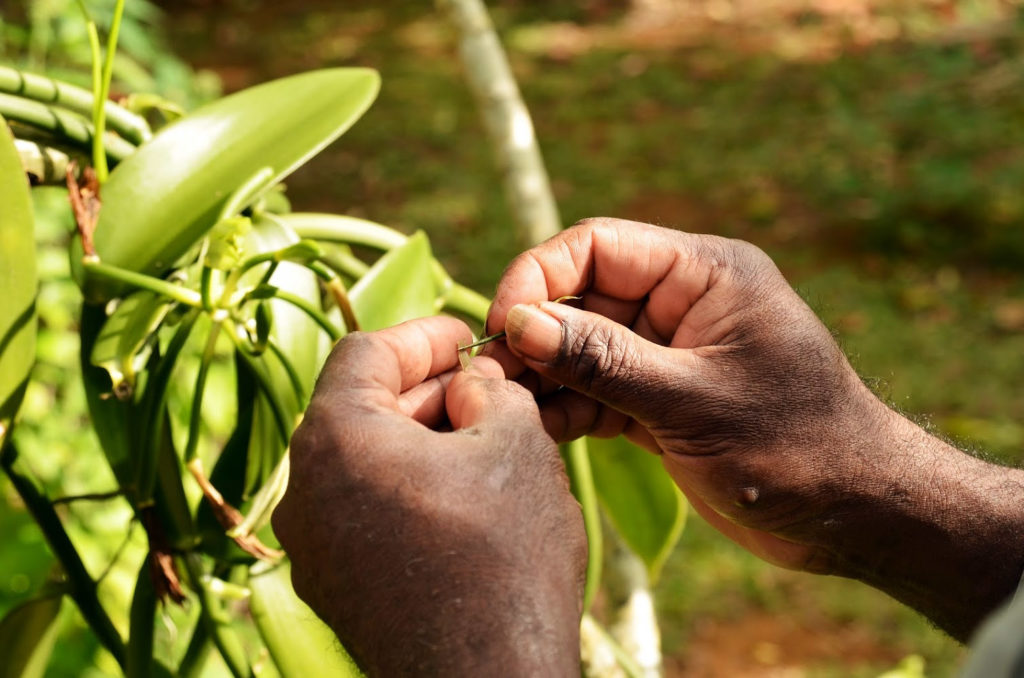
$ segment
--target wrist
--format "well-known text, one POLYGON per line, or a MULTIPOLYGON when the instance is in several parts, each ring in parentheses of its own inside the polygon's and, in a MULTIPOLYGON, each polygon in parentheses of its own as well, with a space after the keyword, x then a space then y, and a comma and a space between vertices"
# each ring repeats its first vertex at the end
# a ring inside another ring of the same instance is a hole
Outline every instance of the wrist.
POLYGON ((880 409, 873 434, 853 442, 852 458, 859 460, 859 472, 851 475, 851 483, 836 508, 825 541, 835 573, 860 580, 882 590, 918 610, 956 638, 965 640, 985 615, 995 609, 1016 587, 1024 567, 1024 471, 992 465, 962 452, 876 401, 880 409))
MULTIPOLYGON (((503 675, 558 676, 579 675, 579 602, 575 593, 576 586, 521 576, 505 577, 500 573, 493 572, 483 579, 478 573, 464 579, 454 574, 451 587, 441 591, 433 590, 431 604, 410 606, 400 611, 401 618, 374 645, 372 655, 360 658, 368 675, 487 675, 499 666, 503 675), (476 581, 462 585, 470 577, 476 581)), ((395 602, 397 608, 404 607, 400 601, 395 602)))

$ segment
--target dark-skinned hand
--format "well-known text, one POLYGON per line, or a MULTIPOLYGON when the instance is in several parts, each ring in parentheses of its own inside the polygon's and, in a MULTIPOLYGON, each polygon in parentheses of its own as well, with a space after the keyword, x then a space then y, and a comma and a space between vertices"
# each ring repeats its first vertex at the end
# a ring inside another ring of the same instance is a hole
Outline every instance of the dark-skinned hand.
POLYGON ((766 255, 748 243, 613 219, 589 219, 515 258, 502 277, 488 320, 488 332, 507 331, 507 346, 492 343, 484 350, 539 397, 544 425, 556 440, 622 434, 663 458, 664 466, 698 512, 720 531, 762 558, 785 567, 860 578, 915 606, 961 640, 1014 588, 1024 561, 1024 472, 988 465, 938 440, 884 405, 862 383, 831 336, 766 255), (582 297, 566 304, 548 301, 569 295, 582 297))
POLYGON ((587 546, 579 506, 572 497, 556 445, 543 429, 536 404, 525 388, 505 379, 498 363, 479 357, 468 371, 457 370, 457 344, 472 340, 468 327, 453 318, 438 317, 409 322, 381 332, 350 334, 337 345, 321 374, 311 404, 291 443, 291 474, 286 495, 272 518, 274 529, 292 561, 295 590, 332 628, 363 669, 372 675, 487 675, 500 666, 504 675, 578 675, 580 606, 587 546))

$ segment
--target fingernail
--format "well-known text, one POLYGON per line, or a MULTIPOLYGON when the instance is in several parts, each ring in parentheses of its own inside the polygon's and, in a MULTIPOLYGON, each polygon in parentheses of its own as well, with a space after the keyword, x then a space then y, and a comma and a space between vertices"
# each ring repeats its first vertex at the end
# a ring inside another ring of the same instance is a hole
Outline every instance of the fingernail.
POLYGON ((520 354, 538 361, 547 362, 552 360, 557 356, 562 340, 562 326, 557 320, 533 305, 519 304, 510 309, 507 316, 506 325, 508 344, 520 354))

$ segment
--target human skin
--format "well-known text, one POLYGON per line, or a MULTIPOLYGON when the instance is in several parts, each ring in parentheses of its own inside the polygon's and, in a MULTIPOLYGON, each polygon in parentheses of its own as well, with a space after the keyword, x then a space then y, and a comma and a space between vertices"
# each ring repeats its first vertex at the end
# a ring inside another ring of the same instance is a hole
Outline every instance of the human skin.
POLYGON ((554 441, 543 431, 535 401, 525 389, 505 379, 497 362, 476 358, 469 371, 456 371, 458 343, 472 341, 469 327, 454 318, 433 317, 377 332, 350 334, 337 345, 322 372, 308 410, 291 443, 291 471, 287 492, 273 515, 274 528, 293 563, 292 576, 296 592, 326 621, 368 675, 487 675, 500 665, 506 675, 555 676, 579 675, 579 622, 587 547, 581 513, 573 497, 554 441))
POLYGON ((295 590, 327 621, 369 674, 476 675, 501 666, 505 675, 578 675, 578 627, 586 545, 579 510, 571 498, 552 440, 623 434, 656 455, 699 513, 723 533, 767 561, 792 569, 861 579, 919 610, 961 641, 1014 589, 1024 567, 1024 471, 993 466, 953 448, 889 408, 866 389, 828 332, 763 253, 750 244, 611 219, 586 220, 516 258, 503 275, 488 320, 488 332, 507 331, 507 343, 490 343, 469 373, 454 374, 457 342, 469 340, 469 329, 454 319, 432 318, 342 340, 324 368, 303 424, 291 443, 292 473, 285 498, 273 517, 275 530, 292 559, 295 590), (567 295, 581 296, 574 306, 546 301, 567 295))
POLYGON ((914 607, 962 642, 1015 588, 1024 568, 1024 471, 987 464, 934 437, 881 402, 858 377, 830 334, 763 252, 748 243, 613 219, 589 219, 517 257, 503 274, 488 320, 488 332, 507 331, 507 346, 488 350, 510 377, 529 385, 538 394, 544 426, 556 440, 623 434, 655 454, 695 508, 714 527, 761 558, 784 567, 859 579, 914 607), (578 308, 546 301, 567 295, 581 296, 578 308))

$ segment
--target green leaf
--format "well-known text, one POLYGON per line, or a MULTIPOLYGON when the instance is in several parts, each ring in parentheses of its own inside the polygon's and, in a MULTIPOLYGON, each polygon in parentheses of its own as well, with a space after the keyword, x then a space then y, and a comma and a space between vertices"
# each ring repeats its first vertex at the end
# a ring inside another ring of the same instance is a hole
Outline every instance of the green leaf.
POLYGON ((141 408, 132 400, 121 400, 113 396, 113 386, 108 371, 92 364, 90 358, 107 319, 103 306, 83 304, 81 308, 80 325, 80 365, 86 401, 93 430, 120 487, 125 488, 134 483, 138 458, 132 454, 133 446, 132 441, 142 420, 141 408))
POLYGON ((130 397, 134 391, 137 375, 145 367, 156 339, 157 331, 172 307, 166 298, 151 291, 141 290, 126 296, 104 323, 90 354, 90 363, 106 370, 110 376, 114 392, 121 400, 130 397))
POLYGON ((0 116, 0 301, 0 406, 0 448, 20 406, 35 358, 37 278, 32 209, 27 178, 23 170, 9 129, 4 119, 0 116))
POLYGON ((41 678, 44 674, 45 669, 57 638, 58 626, 57 622, 63 598, 62 596, 45 596, 27 601, 11 610, 0 622, 0 648, 3 648, 3 660, 0 664, 0 678, 41 678))
POLYGON ((685 522, 687 507, 683 496, 662 465, 660 458, 634 445, 622 437, 612 439, 588 438, 592 470, 600 502, 609 519, 625 541, 645 562, 653 583, 656 579, 665 560, 679 539, 685 522))
MULTIPOLYGON (((273 170, 267 184, 276 183, 329 144, 351 126, 371 104, 379 88, 379 75, 370 69, 350 68, 312 71, 256 86, 209 104, 165 128, 118 165, 103 188, 103 204, 95 234, 96 252, 107 264, 149 274, 162 274, 213 226, 225 201, 263 166, 273 170)), ((95 302, 115 297, 121 289, 111 282, 90 279, 83 282, 87 298, 95 302)))
POLYGON ((296 595, 291 585, 290 564, 286 561, 268 568, 264 562, 250 568, 249 587, 251 591, 250 608, 257 627, 276 665, 284 678, 304 678, 308 676, 358 677, 363 675, 341 646, 332 630, 296 595))
POLYGON ((430 246, 426 234, 419 231, 402 244, 385 253, 352 288, 348 294, 356 317, 362 330, 376 330, 391 326, 410 319, 433 315, 438 311, 437 296, 432 270, 432 259, 430 246))

